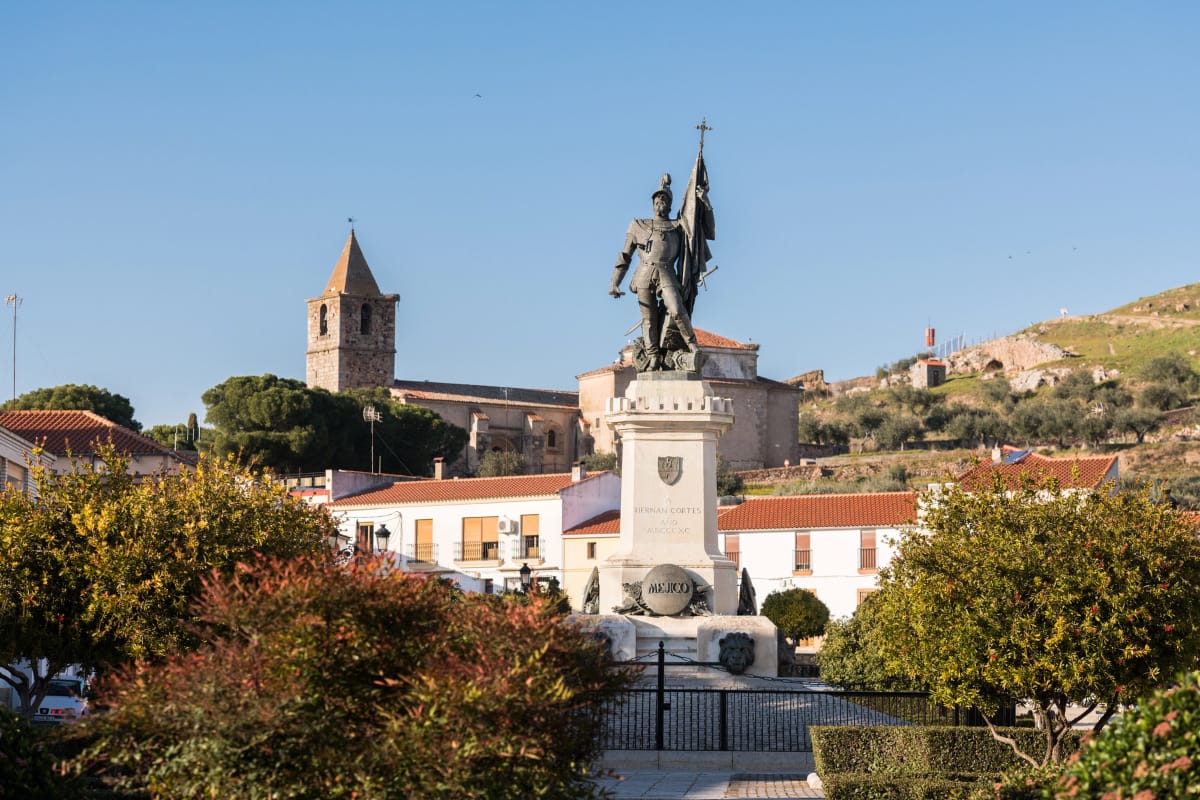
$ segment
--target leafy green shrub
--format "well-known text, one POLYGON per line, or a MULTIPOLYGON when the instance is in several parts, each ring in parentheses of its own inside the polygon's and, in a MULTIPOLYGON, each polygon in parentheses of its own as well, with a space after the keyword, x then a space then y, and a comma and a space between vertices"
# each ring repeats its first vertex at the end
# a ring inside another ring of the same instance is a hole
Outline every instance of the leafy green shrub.
POLYGON ((6 708, 0 707, 0 798, 40 798, 44 800, 53 800, 57 798, 72 798, 80 796, 80 787, 77 781, 59 776, 55 767, 56 760, 44 746, 42 735, 23 719, 6 708))
POLYGON ((829 611, 827 606, 813 593, 804 589, 794 588, 779 592, 773 592, 767 596, 762 604, 760 613, 774 623, 783 635, 795 641, 820 634, 829 620, 829 611))
POLYGON ((619 464, 615 453, 594 453, 584 456, 580 460, 581 466, 588 472, 619 471, 619 464))
POLYGON ((210 579, 196 607, 203 647, 193 653, 130 667, 97 687, 97 713, 78 727, 95 743, 75 764, 80 771, 100 764, 124 773, 120 788, 147 791, 159 798, 218 797, 234 800, 330 798, 588 798, 596 789, 586 777, 597 748, 598 701, 627 682, 625 674, 606 669, 603 651, 538 596, 514 602, 499 596, 464 595, 446 582, 393 571, 382 562, 363 559, 342 568, 307 560, 245 564, 231 580, 210 579))
POLYGON ((1031 768, 1027 766, 1008 771, 996 781, 979 787, 968 795, 969 800, 1042 800, 1045 791, 1057 781, 1062 774, 1063 764, 1053 762, 1042 766, 1031 768))
POLYGON ((716 474, 717 492, 719 496, 730 496, 740 494, 744 488, 744 478, 737 472, 730 469, 724 459, 718 455, 716 466, 716 474))
POLYGON ((889 664, 882 652, 884 632, 880 629, 875 611, 875 593, 871 593, 858 607, 850 618, 829 621, 824 628, 825 639, 816 655, 821 677, 824 682, 846 689, 882 691, 905 691, 918 690, 922 687, 894 666, 889 664))
POLYGON ((523 475, 527 468, 527 462, 523 455, 515 451, 506 451, 492 450, 484 454, 476 471, 477 477, 499 477, 523 475))
POLYGON ((1061 783, 1054 792, 1047 791, 1043 797, 1099 798, 1113 796, 1161 798, 1193 796, 1200 785, 1200 670, 1182 675, 1177 686, 1156 693, 1120 717, 1070 760, 1061 783))

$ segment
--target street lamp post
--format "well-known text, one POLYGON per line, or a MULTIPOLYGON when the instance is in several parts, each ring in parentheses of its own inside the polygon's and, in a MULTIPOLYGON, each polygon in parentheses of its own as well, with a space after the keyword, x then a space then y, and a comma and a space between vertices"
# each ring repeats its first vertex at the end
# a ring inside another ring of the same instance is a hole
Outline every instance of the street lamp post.
POLYGON ((381 552, 386 551, 391 534, 390 530, 383 524, 381 524, 374 529, 374 534, 376 541, 376 548, 377 552, 381 552))
POLYGON ((520 581, 523 593, 528 594, 532 583, 532 570, 525 562, 519 571, 520 581))

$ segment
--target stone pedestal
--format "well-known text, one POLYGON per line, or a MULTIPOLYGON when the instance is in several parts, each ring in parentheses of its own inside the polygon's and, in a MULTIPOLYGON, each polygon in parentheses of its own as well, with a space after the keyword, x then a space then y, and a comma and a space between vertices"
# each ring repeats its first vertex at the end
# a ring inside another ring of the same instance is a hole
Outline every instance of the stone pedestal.
MULTIPOLYGON (((661 641, 677 676, 687 663, 719 661, 722 639, 739 632, 753 641, 753 664, 743 668, 747 675, 777 675, 775 626, 761 616, 737 616, 737 566, 720 552, 718 540, 716 475, 717 443, 720 435, 732 427, 734 418, 731 400, 714 396, 708 383, 680 372, 641 373, 623 397, 609 400, 605 418, 621 443, 621 539, 618 551, 600 566, 599 615, 576 620, 608 638, 612 654, 618 661, 649 660, 661 641), (625 584, 638 587, 626 593, 625 584)), ((692 668, 698 676, 713 675, 712 665, 692 668)))
POLYGON ((744 675, 777 676, 778 658, 776 627, 762 616, 716 616, 698 617, 600 615, 572 615, 571 621, 594 635, 602 635, 607 640, 613 660, 625 662, 639 660, 652 672, 659 641, 663 643, 667 662, 673 665, 668 673, 668 678, 711 677, 720 673, 710 666, 681 667, 695 661, 709 665, 720 661, 721 639, 732 633, 744 633, 753 640, 753 663, 745 669, 744 675))
MULTIPOLYGON (((677 372, 641 373, 623 397, 609 399, 605 418, 622 443, 621 547, 600 567, 600 612, 607 613, 624 605, 623 583, 641 583, 652 568, 669 563, 680 567, 700 585, 712 614, 734 615, 737 605, 737 566, 719 551, 717 532, 716 456, 718 436, 731 428, 734 418, 731 400, 715 397, 707 382, 677 372)), ((667 586, 646 586, 642 588, 648 602, 653 601, 648 592, 651 588, 671 589, 667 586)))

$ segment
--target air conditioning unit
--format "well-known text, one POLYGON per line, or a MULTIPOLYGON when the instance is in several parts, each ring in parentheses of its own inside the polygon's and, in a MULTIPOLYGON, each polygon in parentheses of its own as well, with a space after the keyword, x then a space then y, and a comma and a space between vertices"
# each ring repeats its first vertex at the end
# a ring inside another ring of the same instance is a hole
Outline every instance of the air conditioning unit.
POLYGON ((516 521, 506 518, 500 518, 498 522, 498 532, 502 534, 511 534, 515 532, 517 527, 516 521))

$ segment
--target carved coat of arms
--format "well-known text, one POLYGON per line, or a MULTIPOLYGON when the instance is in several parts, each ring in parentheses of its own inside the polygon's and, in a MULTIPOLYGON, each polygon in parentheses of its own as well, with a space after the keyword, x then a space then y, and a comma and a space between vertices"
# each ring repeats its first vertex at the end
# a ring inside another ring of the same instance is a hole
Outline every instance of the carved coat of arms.
POLYGON ((682 468, 682 457, 674 456, 658 456, 658 473, 662 481, 668 485, 673 485, 680 479, 682 468))

